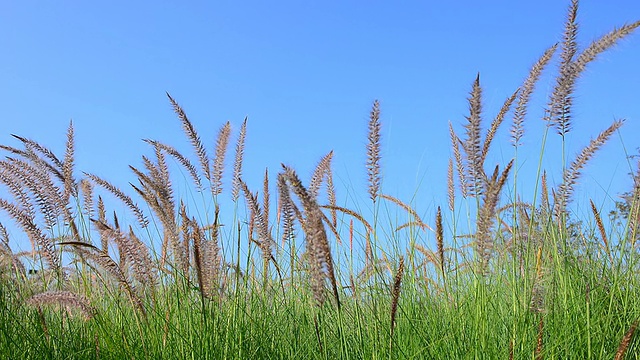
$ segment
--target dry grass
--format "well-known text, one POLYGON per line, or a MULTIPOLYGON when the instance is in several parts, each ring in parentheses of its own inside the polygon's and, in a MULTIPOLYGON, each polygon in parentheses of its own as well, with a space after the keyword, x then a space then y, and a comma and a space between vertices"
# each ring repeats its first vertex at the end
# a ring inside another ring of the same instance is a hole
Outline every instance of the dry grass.
POLYGON ((630 327, 621 340, 615 355, 614 360, 620 360, 624 359, 627 350, 630 344, 638 325, 636 320, 630 327))
MULTIPOLYGON (((611 335, 594 334, 594 329, 614 328, 619 324, 610 320, 613 312, 632 324, 620 342, 615 358, 622 359, 633 343, 637 322, 628 320, 636 311, 633 250, 637 245, 607 226, 594 202, 589 202, 599 237, 574 222, 569 207, 585 166, 624 123, 619 119, 598 135, 562 170, 561 184, 550 184, 546 170, 539 170, 540 201, 523 202, 520 192, 507 195, 511 178, 516 180, 517 156, 524 134, 530 99, 541 76, 560 47, 559 69, 543 117, 564 140, 575 125, 572 111, 575 82, 592 60, 640 27, 640 21, 620 27, 578 51, 578 2, 573 0, 569 9, 562 42, 547 49, 532 67, 520 88, 509 94, 488 127, 484 127, 483 91, 478 74, 468 96, 468 114, 459 134, 450 122, 451 153, 446 174, 448 215, 435 203, 435 230, 422 220, 418 207, 382 192, 380 102, 374 101, 369 115, 365 165, 368 197, 374 204, 373 218, 338 204, 333 175, 333 150, 320 159, 306 187, 294 169, 285 165, 275 177, 277 193, 271 198, 273 172, 265 168, 261 192, 252 192, 241 176, 248 119, 243 120, 237 137, 230 190, 233 222, 227 222, 223 186, 226 153, 231 137, 231 122, 226 122, 218 131, 212 158, 182 107, 167 93, 168 99, 196 156, 193 161, 172 146, 146 138, 152 153, 130 168, 135 177, 129 192, 90 172, 76 179, 73 123, 69 123, 63 160, 40 143, 15 135, 23 148, 0 146, 9 156, 0 161, 0 181, 10 199, 0 198, 0 207, 33 243, 30 254, 12 252, 8 230, 0 223, 0 280, 18 288, 15 303, 34 305, 48 345, 57 340, 46 304, 78 309, 95 332, 134 328, 133 334, 113 334, 114 354, 124 348, 150 357, 156 347, 173 355, 188 347, 193 351, 256 342, 259 356, 284 357, 273 344, 289 343, 289 356, 305 345, 312 356, 369 358, 375 356, 434 357, 433 350, 452 357, 488 349, 490 356, 515 358, 526 356, 538 359, 568 352, 567 345, 597 342, 610 357, 611 335), (515 159, 488 166, 505 119, 513 111, 510 135, 515 159), (410 218, 405 224, 384 224, 378 219, 381 198, 405 210, 410 218), (197 191, 191 199, 180 195, 173 166, 186 170, 197 191), (109 193, 133 215, 132 220, 112 209, 103 192, 109 193), (480 345, 463 349, 472 330, 480 345), (391 304, 390 325, 378 313, 391 304), (457 208, 457 195, 467 201, 465 215, 457 208), (128 314, 112 324, 105 315, 128 314), (151 343, 155 333, 161 333, 161 345, 151 343), (244 195, 246 213, 241 213, 240 192, 244 195), (567 238, 576 249, 559 246, 567 238), (340 238, 347 230, 349 248, 340 238), (34 269, 25 269, 25 258, 34 269)), ((636 181, 629 210, 631 238, 636 239, 640 186, 636 181)), ((245 350, 224 352, 224 357, 255 355, 245 350)), ((96 340, 95 347, 103 354, 106 343, 96 340)), ((624 330, 614 329, 617 338, 624 330)))

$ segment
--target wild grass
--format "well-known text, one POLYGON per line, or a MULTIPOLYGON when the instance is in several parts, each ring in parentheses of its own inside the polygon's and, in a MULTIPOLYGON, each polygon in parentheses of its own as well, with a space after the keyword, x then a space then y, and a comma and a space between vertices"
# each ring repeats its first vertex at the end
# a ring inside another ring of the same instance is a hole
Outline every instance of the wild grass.
POLYGON ((563 174, 559 184, 550 184, 539 162, 534 190, 515 188, 520 167, 518 156, 529 115, 529 101, 539 80, 559 49, 558 69, 542 120, 549 125, 541 136, 543 157, 548 136, 561 136, 561 159, 565 159, 565 139, 579 122, 572 113, 576 81, 589 63, 638 28, 640 22, 619 27, 578 51, 578 0, 570 4, 562 42, 547 49, 532 67, 521 87, 509 95, 488 127, 484 127, 483 90, 479 75, 472 81, 467 118, 460 132, 450 123, 451 157, 441 181, 447 181, 447 204, 438 204, 432 217, 421 216, 415 205, 383 192, 381 144, 382 105, 374 100, 369 118, 366 160, 361 169, 367 176, 371 212, 354 210, 337 196, 333 178, 333 150, 320 159, 308 183, 288 164, 275 174, 266 168, 260 192, 250 187, 243 177, 243 159, 248 123, 245 118, 236 136, 229 190, 223 188, 228 148, 234 134, 230 121, 221 127, 211 153, 184 110, 172 96, 167 95, 194 153, 188 156, 168 144, 146 138, 153 155, 142 157, 142 167, 130 167, 135 179, 123 190, 100 176, 75 169, 74 127, 70 124, 62 158, 37 141, 15 135, 22 147, 1 146, 0 179, 4 191, 0 200, 0 358, 158 359, 279 358, 344 359, 422 358, 427 359, 489 358, 579 359, 640 358, 640 343, 635 334, 640 316, 640 257, 637 248, 640 195, 640 161, 633 177, 635 186, 625 198, 626 213, 616 222, 604 222, 601 207, 590 201, 591 219, 577 219, 569 209, 584 168, 616 131, 624 131, 622 118, 605 127, 571 162, 558 164, 563 174), (493 167, 486 164, 496 134, 510 115, 513 158, 493 167), (6 227, 16 227, 32 242, 30 251, 17 252, 6 227), (184 195, 176 179, 190 180, 193 190, 184 195), (392 207, 407 215, 404 222, 393 218, 392 207), (272 200, 273 178, 277 189, 272 200))

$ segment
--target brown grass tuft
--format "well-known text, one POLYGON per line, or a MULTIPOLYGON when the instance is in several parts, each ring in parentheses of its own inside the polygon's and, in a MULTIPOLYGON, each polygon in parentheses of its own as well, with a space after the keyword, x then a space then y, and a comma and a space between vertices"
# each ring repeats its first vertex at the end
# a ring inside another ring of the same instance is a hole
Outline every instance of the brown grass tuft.
POLYGON ((636 319, 632 324, 621 340, 614 358, 614 360, 620 360, 624 359, 625 354, 630 344, 638 325, 638 321, 636 319))
POLYGON ((303 229, 306 235, 307 250, 310 257, 310 268, 311 272, 312 288, 316 302, 320 306, 324 303, 325 297, 324 293, 325 283, 325 279, 328 278, 332 287, 334 297, 338 308, 340 308, 340 303, 332 256, 325 229, 323 223, 323 214, 314 198, 310 195, 308 191, 302 184, 294 170, 283 165, 283 174, 289 184, 291 189, 301 201, 303 207, 305 218, 302 224, 303 229))
POLYGON ((86 320, 93 318, 97 312, 96 310, 84 296, 73 293, 69 291, 50 291, 34 295, 27 300, 28 304, 39 307, 47 305, 57 305, 65 307, 78 309, 84 316, 86 320))
POLYGON ((602 219, 598 210, 594 202, 590 198, 590 204, 592 212, 596 221, 596 224, 603 242, 603 246, 608 257, 611 262, 613 261, 610 251, 607 233, 603 223, 602 219))
POLYGON ((398 268, 395 275, 394 282, 391 294, 392 295, 391 312, 390 334, 391 338, 391 344, 393 344, 393 337, 396 324, 396 319, 398 303, 401 290, 401 283, 403 276, 405 266, 404 263, 404 257, 401 256, 399 262, 398 268))
POLYGON ((501 191, 507 179, 509 173, 515 160, 511 160, 502 172, 499 179, 497 177, 498 167, 495 168, 494 174, 488 184, 486 193, 484 195, 482 207, 480 210, 477 222, 476 237, 476 247, 480 262, 480 269, 482 274, 486 275, 487 268, 493 247, 493 241, 491 231, 495 219, 496 209, 500 196, 501 191))
POLYGON ((245 183, 241 181, 240 185, 245 195, 246 200, 251 210, 257 225, 257 229, 259 237, 258 243, 262 252, 263 262, 263 284, 266 285, 268 277, 269 264, 273 257, 272 254, 273 240, 268 227, 268 220, 264 218, 264 213, 260 207, 257 199, 257 195, 252 194, 245 183))
POLYGON ((534 351, 535 359, 536 360, 544 360, 543 351, 544 329, 544 319, 541 315, 539 320, 538 327, 538 331, 535 352, 534 351))

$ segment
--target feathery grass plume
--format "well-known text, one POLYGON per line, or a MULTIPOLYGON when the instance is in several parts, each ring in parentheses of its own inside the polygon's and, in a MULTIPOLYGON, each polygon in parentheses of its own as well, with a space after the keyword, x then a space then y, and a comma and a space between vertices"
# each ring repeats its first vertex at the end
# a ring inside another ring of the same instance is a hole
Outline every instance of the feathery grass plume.
MULTIPOLYGON (((51 174, 55 178, 64 183, 64 177, 60 169, 56 167, 47 161, 36 154, 32 149, 25 145, 26 150, 21 150, 10 147, 0 145, 0 148, 4 149, 13 153, 19 156, 25 160, 33 164, 33 167, 44 173, 48 175, 51 174)), ((11 157, 7 157, 8 160, 15 160, 11 157)))
POLYGON ((365 226, 366 232, 367 234, 371 234, 373 232, 373 228, 372 226, 363 216, 356 212, 350 209, 341 206, 329 205, 324 205, 319 207, 324 208, 331 210, 336 210, 351 216, 355 218, 359 221, 365 226))
POLYGON ((220 130, 217 138, 215 152, 215 157, 213 161, 211 176, 211 186, 212 194, 215 196, 219 195, 222 191, 222 178, 224 167, 224 161, 228 145, 231 130, 231 126, 228 120, 220 130))
MULTIPOLYGON (((98 196, 97 211, 97 219, 101 222, 105 223, 107 222, 106 217, 106 213, 104 204, 103 200, 101 196, 98 196)), ((101 250, 105 252, 106 253, 108 253, 108 246, 109 238, 105 236, 106 235, 99 232, 100 237, 101 241, 101 250)))
POLYGON ((573 194, 574 188, 578 180, 581 175, 581 171, 587 163, 599 149, 607 142, 611 135, 623 125, 624 120, 615 120, 611 126, 602 132, 585 147, 571 164, 569 168, 564 171, 563 180, 556 193, 555 200, 554 213, 557 219, 560 219, 562 214, 564 214, 573 194))
POLYGON ((381 181, 380 168, 380 162, 381 158, 380 151, 380 131, 381 127, 380 116, 380 105, 378 100, 374 100, 370 114, 367 149, 367 164, 366 162, 369 184, 368 190, 371 199, 375 204, 380 186, 381 181))
POLYGON ((31 196, 27 190, 30 186, 25 186, 24 181, 19 178, 15 173, 8 169, 12 168, 4 161, 0 161, 0 183, 4 183, 13 197, 19 208, 23 210, 28 215, 31 217, 35 217, 35 207, 32 202, 33 201, 31 196))
POLYGON ((328 174, 330 170, 333 153, 332 149, 327 155, 323 156, 314 170, 313 174, 310 181, 308 189, 310 196, 316 199, 321 185, 323 181, 328 174))
POLYGON ((4 253, 10 258, 11 262, 15 274, 22 277, 26 275, 26 271, 23 264, 18 256, 14 254, 10 246, 9 241, 9 235, 7 230, 5 226, 0 222, 0 244, 3 246, 0 246, 0 254, 4 253))
MULTIPOLYGON (((315 169, 311 179, 308 191, 311 196, 316 200, 321 185, 324 179, 326 182, 326 187, 328 200, 330 205, 336 205, 336 198, 331 167, 331 162, 333 158, 333 150, 332 150, 321 159, 315 169)), ((334 228, 337 226, 337 215, 335 209, 331 209, 331 214, 332 218, 331 223, 334 228)))
POLYGON ((184 133, 188 137, 200 163, 204 175, 207 180, 211 180, 211 170, 209 164, 209 158, 202 142, 193 125, 182 108, 171 96, 168 92, 166 94, 174 110, 181 122, 184 133))
POLYGON ((636 173, 633 176, 633 181, 634 183, 633 188, 628 197, 628 201, 630 205, 628 215, 628 225, 627 225, 631 239, 635 241, 639 235, 640 215, 640 161, 638 161, 636 173))
POLYGON ((397 232, 403 229, 408 228, 416 227, 426 230, 426 224, 418 221, 410 221, 396 227, 395 230, 397 232))
POLYGON ((202 299, 208 298, 208 294, 205 288, 205 283, 208 283, 205 279, 203 260, 204 257, 202 253, 203 252, 202 245, 204 238, 197 223, 198 222, 194 223, 191 219, 188 219, 188 225, 191 230, 189 232, 192 237, 193 241, 194 260, 196 272, 196 278, 198 282, 198 287, 201 298, 202 299))
POLYGON ((165 156, 157 146, 154 149, 157 161, 157 165, 149 168, 152 181, 157 186, 154 188, 158 189, 158 197, 165 208, 166 214, 173 214, 176 208, 173 193, 173 189, 165 156))
POLYGON ((506 115, 510 109, 518 94, 520 90, 518 89, 508 98, 507 98, 499 112, 491 124, 484 141, 481 154, 480 163, 484 164, 485 161, 492 142, 498 129, 504 120, 506 115))
POLYGON ((70 196, 77 197, 77 190, 75 181, 73 176, 74 160, 74 132, 73 123, 71 120, 67 131, 67 139, 64 159, 63 162, 62 172, 64 177, 64 193, 63 198, 68 200, 70 196))
POLYGON ((68 291, 50 291, 34 295, 27 300, 28 304, 39 307, 54 304, 68 308, 76 308, 83 314, 86 320, 91 319, 97 312, 96 310, 84 296, 68 291))
POLYGON ((210 299, 216 295, 214 292, 214 284, 217 288, 218 278, 218 274, 221 260, 219 252, 218 243, 219 210, 219 206, 216 206, 214 222, 212 230, 212 240, 206 240, 201 228, 198 224, 195 218, 189 221, 193 238, 194 248, 194 255, 197 279, 201 296, 204 298, 210 299))
POLYGON ((44 165, 56 175, 61 181, 64 181, 64 177, 60 169, 64 168, 63 162, 59 160, 57 156, 49 149, 43 146, 35 141, 12 134, 13 137, 21 141, 25 145, 26 151, 24 157, 28 159, 38 163, 37 165, 41 167, 44 165), (47 159, 53 163, 53 165, 38 156, 35 152, 42 154, 46 160, 47 159))
POLYGON ((235 203, 239 196, 241 176, 242 174, 242 166, 246 134, 247 118, 245 117, 240 129, 239 135, 236 144, 236 150, 232 180, 232 198, 235 203))
POLYGON ((462 142, 456 134, 454 130, 451 122, 449 122, 449 129, 452 146, 453 151, 460 183, 460 187, 463 198, 467 198, 469 185, 467 184, 467 180, 465 176, 465 169, 462 157, 460 150, 460 145, 462 142))
POLYGON ((549 197, 549 192, 548 187, 546 170, 543 170, 541 178, 541 205, 542 215, 544 219, 548 214, 550 212, 551 208, 549 197))
POLYGON ((148 173, 148 175, 144 175, 144 178, 155 185, 158 190, 163 182, 162 177, 161 170, 158 165, 157 165, 151 160, 147 157, 143 155, 142 158, 144 166, 148 173))
POLYGON ((196 167, 185 157, 177 150, 173 147, 163 143, 153 140, 147 139, 143 139, 143 141, 153 146, 164 151, 171 156, 176 160, 188 171, 198 190, 202 190, 202 183, 196 167))
POLYGON ((626 352, 630 344, 638 325, 638 321, 636 319, 632 324, 621 340, 615 355, 614 360, 623 360, 626 352))
MULTIPOLYGON (((328 197, 329 205, 333 205, 333 206, 337 205, 337 202, 333 178, 331 167, 327 169, 326 179, 327 197, 328 197)), ((334 209, 330 209, 332 224, 334 228, 337 227, 337 211, 334 209)))
POLYGON ((421 264, 430 263, 431 263, 437 267, 441 266, 438 260, 438 256, 432 251, 419 244, 416 244, 416 250, 421 253, 425 257, 426 261, 421 264))
POLYGON ((150 222, 146 217, 141 209, 137 205, 132 198, 127 195, 121 190, 106 180, 101 178, 96 175, 84 172, 84 175, 91 179, 95 183, 108 191, 121 201, 133 212, 137 219, 139 224, 142 228, 146 228, 150 222))
POLYGON ((103 236, 114 241, 118 247, 118 250, 121 256, 124 255, 124 259, 133 267, 133 274, 135 279, 144 286, 149 285, 153 282, 150 265, 151 261, 145 247, 142 247, 132 239, 124 235, 119 229, 115 229, 104 223, 94 219, 91 219, 95 227, 101 234, 103 236))
POLYGON ((396 324, 396 319, 397 309, 401 288, 401 283, 405 267, 404 262, 404 258, 405 257, 401 256, 399 262, 398 268, 395 275, 394 282, 392 290, 391 317, 390 329, 391 343, 391 347, 393 343, 393 337, 396 324))
POLYGON ((167 174, 163 174, 162 155, 160 155, 159 162, 157 166, 150 163, 148 167, 151 177, 132 166, 128 166, 137 176, 142 188, 140 189, 132 184, 131 185, 134 189, 144 199, 160 221, 162 225, 163 231, 162 254, 161 263, 163 266, 166 259, 166 249, 170 244, 174 257, 178 264, 182 264, 186 256, 181 242, 175 215, 175 203, 173 197, 173 192, 170 181, 167 174))
MULTIPOLYGON (((245 195, 246 200, 257 224, 257 228, 259 239, 257 242, 262 252, 263 264, 263 284, 266 285, 268 277, 269 263, 273 257, 272 254, 273 239, 269 230, 267 221, 264 217, 264 214, 257 200, 257 195, 252 194, 248 188, 245 182, 241 180, 240 185, 245 195)), ((251 232, 249 236, 251 237, 251 232)))
MULTIPOLYGON (((211 231, 211 239, 204 242, 204 262, 206 278, 209 284, 207 290, 212 297, 214 295, 214 291, 219 294, 220 289, 219 280, 219 274, 222 263, 222 258, 220 254, 220 250, 218 245, 220 224, 219 219, 219 212, 220 210, 218 205, 216 205, 214 216, 214 222, 211 231), (215 289, 213 288, 215 284, 215 289)), ((194 230, 194 236, 201 236, 198 232, 194 230)), ((274 264, 277 264, 274 259, 274 264)), ((195 218, 193 222, 195 223, 195 218)))
POLYGON ((563 137, 571 130, 571 108, 573 101, 572 94, 574 90, 575 81, 579 73, 575 68, 573 64, 573 60, 577 50, 577 41, 578 25, 577 20, 578 0, 572 0, 565 26, 561 48, 561 59, 559 73, 551 96, 549 105, 551 125, 555 127, 558 133, 563 137))
POLYGON ((58 217, 62 215, 66 221, 70 222, 71 216, 68 206, 68 201, 64 201, 62 191, 59 187, 55 185, 47 169, 39 167, 33 162, 29 162, 19 159, 9 158, 3 163, 3 167, 16 182, 20 183, 32 193, 40 210, 46 225, 49 230, 54 228, 58 221, 58 217))
POLYGON ((521 145, 520 142, 524 134, 524 128, 523 124, 527 113, 528 103, 542 72, 552 58, 557 48, 558 44, 554 44, 553 46, 546 50, 543 54, 533 66, 530 71, 528 76, 522 85, 518 94, 516 107, 514 111, 511 131, 512 139, 512 144, 517 147, 517 146, 521 145))
MULTIPOLYGON (((138 266, 139 270, 137 270, 139 280, 141 279, 146 282, 142 286, 153 288, 157 281, 155 274, 153 271, 154 266, 149 249, 134 233, 132 226, 129 227, 128 237, 124 237, 130 242, 133 249, 139 262, 138 266)), ((188 257, 187 262, 188 264, 188 257)))
POLYGON ((476 247, 480 262, 480 271, 485 276, 493 247, 493 242, 491 229, 495 220, 496 208, 499 201, 501 191, 507 179, 514 162, 512 159, 502 172, 499 178, 497 178, 498 167, 497 167, 484 195, 482 207, 480 210, 476 228, 476 247))
POLYGON ((282 242, 283 244, 288 240, 292 239, 293 235, 295 216, 294 205, 291 198, 284 174, 278 174, 277 181, 277 185, 279 197, 279 201, 278 202, 283 223, 283 227, 282 242))
POLYGON ((310 195, 308 191, 302 184, 297 174, 293 169, 283 165, 284 175, 292 191, 297 195, 301 202, 305 213, 305 218, 302 224, 303 229, 306 235, 307 250, 310 256, 310 261, 312 288, 316 302, 320 306, 324 303, 325 297, 324 293, 325 283, 325 279, 328 278, 332 287, 333 293, 338 309, 340 309, 340 304, 331 251, 325 229, 323 223, 323 214, 314 198, 310 195))
POLYGON ((590 204, 592 212, 596 221, 596 224, 603 242, 603 246, 607 255, 612 262, 613 260, 610 252, 608 238, 602 219, 598 210, 595 204, 591 198, 590 200, 590 204))
POLYGON ((82 205, 84 213, 89 217, 93 217, 93 206, 94 208, 93 199, 93 185, 89 179, 82 179, 79 184, 83 197, 83 203, 82 205))
POLYGON ((466 156, 465 173, 469 196, 478 196, 482 194, 485 177, 482 161, 481 137, 482 89, 480 85, 479 73, 473 83, 469 99, 468 97, 469 107, 469 116, 466 117, 465 132, 466 138, 461 144, 466 156))
POLYGON ((436 216, 436 242, 440 268, 443 278, 445 277, 445 269, 444 246, 444 242, 442 214, 440 206, 438 206, 436 216))
POLYGON ((556 80, 556 84, 552 93, 549 106, 551 113, 551 121, 560 135, 564 136, 571 128, 571 108, 573 104, 573 99, 572 94, 574 90, 576 81, 588 64, 595 59, 601 53, 606 51, 615 45, 622 39, 635 31, 640 25, 640 21, 614 29, 593 42, 581 53, 577 54, 577 30, 578 26, 576 21, 578 5, 578 0, 573 0, 570 8, 568 20, 566 25, 561 57, 560 72, 556 80))
POLYGON ((321 213, 323 221, 327 224, 327 225, 331 231, 335 236, 336 241, 338 245, 342 245, 342 242, 340 234, 335 226, 333 226, 332 221, 329 217, 327 217, 322 211, 321 213))
POLYGON ((182 270, 188 284, 190 280, 189 272, 190 264, 190 242, 193 236, 191 231, 192 227, 188 216, 186 212, 186 207, 183 201, 181 199, 179 209, 179 213, 181 221, 180 224, 180 230, 182 235, 182 239, 183 247, 185 250, 185 258, 182 264, 182 270))
POLYGON ((32 243, 38 245, 46 263, 49 265, 50 269, 56 272, 61 269, 60 259, 54 249, 53 241, 49 237, 45 236, 38 226, 35 223, 35 219, 13 204, 5 200, 0 198, 0 208, 4 209, 20 226, 27 235, 32 243))
POLYGON ((365 227, 366 231, 365 236, 365 269, 373 260, 373 251, 371 241, 371 235, 373 232, 373 228, 369 222, 360 214, 354 211, 344 207, 333 205, 324 205, 320 208, 325 208, 333 211, 334 210, 342 212, 355 218, 361 222, 365 227))
POLYGON ((453 159, 449 158, 448 164, 447 177, 448 202, 449 210, 454 213, 455 207, 455 195, 454 174, 453 159))
POLYGON ((398 199, 392 196, 384 194, 380 194, 379 196, 384 199, 388 200, 399 206, 408 212, 416 221, 415 223, 421 228, 425 230, 429 230, 433 231, 433 229, 427 224, 423 222, 421 218, 418 214, 412 207, 398 199))
POLYGON ((587 64, 595 59, 600 54, 606 51, 616 45, 618 41, 633 33, 640 25, 640 21, 637 21, 630 24, 626 24, 619 28, 615 28, 611 31, 593 42, 578 55, 577 55, 573 65, 577 72, 583 71, 587 64))
POLYGON ((130 300, 133 304, 143 316, 146 320, 146 311, 142 302, 136 291, 135 287, 127 278, 116 262, 111 258, 107 252, 102 251, 93 245, 85 242, 67 241, 57 244, 63 246, 72 246, 81 254, 83 259, 87 259, 91 260, 101 267, 114 277, 125 290, 130 300))
POLYGON ((269 183, 268 168, 265 168, 265 170, 263 182, 263 202, 262 207, 263 211, 263 215, 267 224, 267 228, 269 229, 268 223, 269 225, 270 205, 270 200, 269 183))

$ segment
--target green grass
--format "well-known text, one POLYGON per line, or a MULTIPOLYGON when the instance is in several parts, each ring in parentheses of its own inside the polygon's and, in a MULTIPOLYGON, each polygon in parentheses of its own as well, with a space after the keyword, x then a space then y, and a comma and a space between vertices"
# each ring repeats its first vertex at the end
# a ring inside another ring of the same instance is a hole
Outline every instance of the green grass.
POLYGON ((135 172, 135 186, 125 192, 88 173, 79 179, 73 165, 74 141, 71 124, 64 158, 59 158, 39 143, 17 136, 24 149, 2 146, 8 157, 0 162, 0 181, 4 190, 0 208, 33 242, 34 253, 15 253, 4 225, 0 231, 0 359, 555 359, 640 359, 640 341, 633 335, 640 316, 640 256, 637 247, 640 200, 640 169, 618 220, 603 224, 597 207, 592 218, 574 218, 570 205, 582 169, 616 131, 622 131, 622 122, 614 122, 569 162, 565 154, 565 138, 572 126, 572 88, 588 62, 639 27, 640 22, 621 27, 578 52, 574 33, 576 2, 572 2, 562 45, 550 48, 533 67, 528 78, 484 131, 480 78, 471 85, 468 122, 461 137, 452 129, 452 169, 449 178, 449 204, 439 204, 445 222, 419 218, 417 198, 410 205, 381 192, 379 102, 375 102, 370 116, 366 171, 369 177, 368 200, 345 208, 334 196, 331 152, 321 160, 309 184, 300 182, 293 168, 285 168, 277 175, 277 204, 271 198, 274 176, 268 176, 258 197, 241 179, 245 121, 237 141, 230 203, 218 191, 231 127, 228 122, 218 136, 214 158, 210 157, 190 120, 173 98, 169 98, 193 147, 195 162, 167 145, 148 141, 154 151, 135 172), (518 187, 518 149, 529 97, 539 76, 558 48, 560 52, 559 71, 544 119, 550 125, 541 136, 543 158, 548 137, 561 135, 563 179, 556 187, 549 186, 539 160, 533 195, 518 187), (484 165, 496 131, 512 111, 513 162, 494 168, 484 165), (522 203, 520 198, 534 198, 530 203, 522 203), (24 267, 39 270, 33 275, 24 267))

